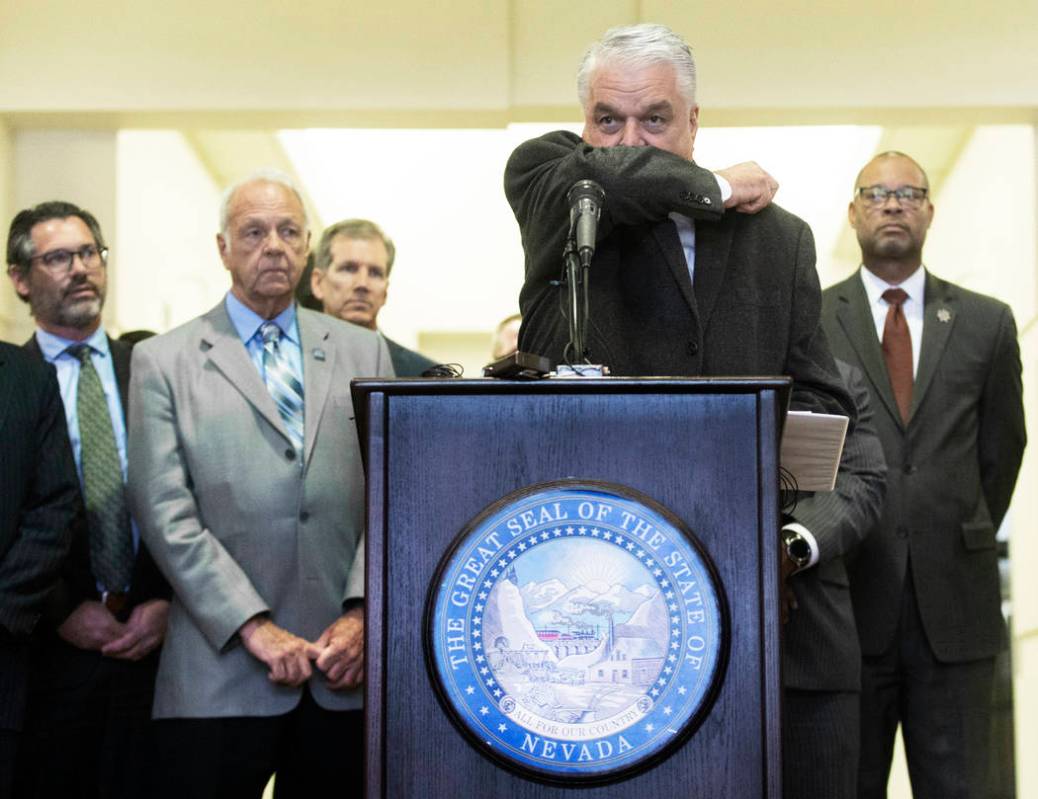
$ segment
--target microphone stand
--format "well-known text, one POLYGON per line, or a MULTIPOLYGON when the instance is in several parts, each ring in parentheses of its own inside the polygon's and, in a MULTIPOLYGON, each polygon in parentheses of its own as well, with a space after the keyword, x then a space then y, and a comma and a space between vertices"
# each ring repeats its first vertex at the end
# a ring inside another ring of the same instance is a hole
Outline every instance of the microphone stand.
POLYGON ((564 260, 568 290, 569 322, 569 331, 570 343, 573 349, 573 360, 578 363, 584 360, 584 326, 587 310, 587 294, 586 287, 583 283, 583 271, 581 267, 581 260, 577 252, 575 237, 571 231, 568 237, 564 253, 564 260))

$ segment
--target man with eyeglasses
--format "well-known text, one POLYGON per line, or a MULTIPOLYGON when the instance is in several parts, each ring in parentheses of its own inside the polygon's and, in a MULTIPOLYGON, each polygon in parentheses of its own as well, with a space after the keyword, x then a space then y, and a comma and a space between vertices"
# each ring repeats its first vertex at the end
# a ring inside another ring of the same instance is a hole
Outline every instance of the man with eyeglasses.
POLYGON ((24 348, 36 358, 54 365, 86 510, 85 524, 73 532, 72 552, 48 609, 46 629, 39 630, 33 650, 33 672, 24 742, 25 756, 17 778, 20 796, 146 796, 155 759, 150 714, 158 656, 166 628, 169 588, 151 559, 128 512, 125 492, 127 437, 126 417, 131 347, 108 337, 100 320, 107 287, 107 248, 98 222, 91 213, 68 202, 52 201, 21 211, 11 223, 7 246, 8 273, 19 297, 29 305, 38 329, 24 348))
POLYGON ((859 799, 885 797, 896 728, 901 725, 915 798, 985 797, 995 656, 1006 644, 1006 633, 1001 610, 995 534, 1009 506, 1025 443, 1020 357, 1013 314, 1006 304, 939 279, 922 265, 922 249, 934 212, 925 171, 904 153, 888 152, 876 156, 859 172, 848 214, 862 251, 862 270, 823 292, 823 323, 836 356, 861 368, 870 387, 878 432, 888 464, 888 489, 880 526, 864 541, 851 567, 851 593, 863 652, 859 799))

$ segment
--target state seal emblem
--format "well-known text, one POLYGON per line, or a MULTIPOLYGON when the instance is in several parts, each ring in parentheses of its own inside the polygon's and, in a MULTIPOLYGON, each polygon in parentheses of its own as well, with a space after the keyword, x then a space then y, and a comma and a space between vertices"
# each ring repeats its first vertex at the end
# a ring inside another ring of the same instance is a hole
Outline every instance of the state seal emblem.
POLYGON ((661 760, 696 731, 708 712, 723 678, 728 648, 728 610, 714 568, 696 538, 674 515, 638 491, 610 484, 570 480, 533 486, 514 493, 488 507, 460 533, 431 584, 426 608, 425 647, 430 676, 446 712, 471 743, 498 763, 535 779, 566 784, 605 782, 627 777, 661 760))

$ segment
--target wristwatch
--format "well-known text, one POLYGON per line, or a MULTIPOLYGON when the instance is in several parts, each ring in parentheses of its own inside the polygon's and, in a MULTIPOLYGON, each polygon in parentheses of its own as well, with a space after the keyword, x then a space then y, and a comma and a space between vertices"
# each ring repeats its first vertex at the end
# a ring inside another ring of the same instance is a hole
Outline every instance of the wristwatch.
POLYGON ((792 561, 798 571, 804 569, 809 565, 811 558, 811 548, 806 538, 794 529, 782 529, 782 542, 784 546, 787 557, 792 561))

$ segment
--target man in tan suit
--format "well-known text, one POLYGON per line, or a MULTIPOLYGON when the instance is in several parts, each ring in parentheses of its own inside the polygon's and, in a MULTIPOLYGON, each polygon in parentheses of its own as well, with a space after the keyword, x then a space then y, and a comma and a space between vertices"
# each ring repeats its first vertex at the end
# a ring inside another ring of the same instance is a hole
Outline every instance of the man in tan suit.
POLYGON ((370 331, 295 306, 292 296, 309 252, 309 232, 301 199, 286 177, 265 172, 228 190, 216 243, 233 284, 225 299, 207 314, 135 348, 130 425, 131 498, 147 542, 175 592, 154 704, 169 794, 180 796, 259 796, 270 775, 277 771, 278 796, 313 796, 360 787, 363 554, 363 478, 349 386, 352 377, 392 375, 385 343, 370 331))

